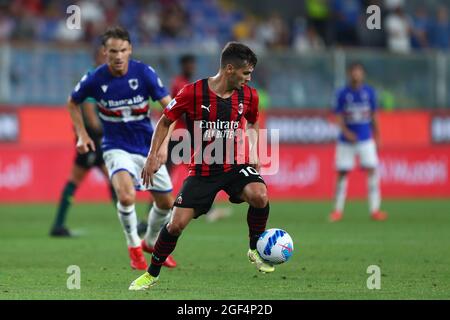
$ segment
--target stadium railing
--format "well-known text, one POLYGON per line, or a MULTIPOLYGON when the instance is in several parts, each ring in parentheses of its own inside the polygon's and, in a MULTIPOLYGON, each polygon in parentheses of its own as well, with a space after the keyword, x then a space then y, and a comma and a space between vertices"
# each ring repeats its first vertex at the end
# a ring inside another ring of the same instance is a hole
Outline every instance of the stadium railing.
MULTIPOLYGON (((345 67, 347 63, 356 60, 362 62, 367 68, 367 82, 377 88, 381 106, 386 109, 411 108, 437 108, 450 106, 450 97, 447 93, 450 88, 450 56, 440 52, 415 53, 406 55, 392 54, 384 51, 352 50, 331 50, 324 52, 315 52, 301 55, 292 51, 280 53, 259 52, 259 62, 252 80, 253 85, 266 92, 270 100, 268 107, 278 108, 326 109, 330 107, 335 88, 345 83, 345 67)), ((12 46, 4 43, 0 48, 0 104, 15 105, 32 104, 61 105, 65 103, 67 96, 83 74, 91 68, 92 47, 71 48, 54 46, 12 46)), ((135 48, 133 57, 149 64, 155 68, 165 84, 169 85, 171 78, 177 74, 180 51, 158 50, 151 48, 135 48)), ((198 71, 195 78, 200 78, 215 73, 218 67, 217 53, 198 53, 198 71)))

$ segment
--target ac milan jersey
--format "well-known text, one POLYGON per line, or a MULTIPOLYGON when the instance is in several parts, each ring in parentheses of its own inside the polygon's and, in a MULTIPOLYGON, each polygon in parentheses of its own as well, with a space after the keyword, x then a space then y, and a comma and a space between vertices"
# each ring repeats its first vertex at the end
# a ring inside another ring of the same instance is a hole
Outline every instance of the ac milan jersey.
POLYGON ((248 156, 243 157, 238 145, 242 143, 240 139, 244 130, 244 119, 253 124, 258 120, 258 95, 255 89, 245 85, 240 90, 236 90, 229 98, 225 99, 218 96, 209 88, 208 79, 202 79, 184 87, 164 110, 164 115, 173 122, 185 113, 187 126, 191 139, 191 162, 189 168, 189 175, 209 176, 229 171, 238 164, 248 163, 248 156))
POLYGON ((77 85, 71 95, 72 100, 79 105, 88 97, 96 99, 100 117, 103 127, 103 133, 102 150, 119 149, 132 153, 147 156, 153 132, 153 128, 148 116, 149 108, 149 97, 154 101, 164 98, 168 93, 155 71, 149 66, 138 61, 130 60, 127 74, 117 77, 111 74, 106 64, 100 66, 91 73, 86 74, 77 85))
MULTIPOLYGON (((336 95, 336 101, 334 109, 335 113, 342 114, 344 119, 345 124, 351 131, 355 133, 359 141, 364 141, 370 139, 372 136, 372 113, 376 111, 377 106, 375 90, 371 87, 367 85, 364 85, 356 90, 349 86, 347 86, 338 91, 336 95)), ((340 133, 339 140, 344 142, 348 142, 344 135, 340 133)))

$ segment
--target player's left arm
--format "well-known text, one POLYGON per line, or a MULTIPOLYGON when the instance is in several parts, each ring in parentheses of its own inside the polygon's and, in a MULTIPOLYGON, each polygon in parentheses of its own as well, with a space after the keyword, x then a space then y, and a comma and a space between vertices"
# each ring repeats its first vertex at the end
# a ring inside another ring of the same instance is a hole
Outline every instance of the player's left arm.
POLYGON ((375 90, 372 90, 372 93, 370 97, 371 117, 371 121, 373 136, 373 138, 378 148, 380 145, 380 132, 379 128, 378 111, 378 105, 375 90))
POLYGON ((379 125, 378 114, 375 110, 373 113, 372 111, 372 122, 373 138, 375 142, 377 147, 381 146, 380 145, 380 138, 379 125))

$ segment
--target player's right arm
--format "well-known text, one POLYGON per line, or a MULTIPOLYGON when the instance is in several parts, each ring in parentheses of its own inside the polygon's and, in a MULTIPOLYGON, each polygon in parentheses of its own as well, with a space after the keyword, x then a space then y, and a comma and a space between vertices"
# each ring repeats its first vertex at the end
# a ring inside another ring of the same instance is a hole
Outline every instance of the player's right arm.
POLYGON ((249 146, 249 164, 255 168, 259 173, 260 169, 260 163, 258 153, 258 148, 259 126, 258 120, 259 116, 259 96, 257 90, 251 87, 252 92, 250 105, 247 111, 244 116, 247 120, 247 126, 246 131, 248 136, 249 146))
POLYGON ((86 100, 86 98, 91 96, 91 78, 89 74, 83 75, 83 77, 74 89, 70 96, 68 100, 68 108, 77 137, 77 151, 82 154, 89 152, 89 150, 95 151, 95 144, 88 134, 85 127, 80 107, 81 103, 86 100))
POLYGON ((146 162, 142 171, 141 176, 144 186, 153 185, 153 176, 159 169, 162 164, 161 158, 157 155, 160 148, 167 136, 171 125, 173 121, 169 119, 163 114, 157 123, 156 128, 153 134, 150 148, 149 153, 147 157, 146 162))
MULTIPOLYGON (((151 99, 154 101, 159 101, 159 102, 163 109, 172 101, 172 98, 163 84, 161 80, 158 76, 156 72, 152 67, 148 66, 144 66, 143 70, 143 74, 144 80, 149 90, 151 99)), ((168 153, 168 147, 172 132, 176 123, 173 123, 169 130, 165 140, 163 142, 158 150, 158 155, 161 165, 167 161, 168 153)))
MULTIPOLYGON (((168 148, 171 136, 176 124, 174 121, 169 128, 167 135, 160 148, 158 152, 158 156, 161 160, 161 164, 163 164, 167 162, 168 154, 168 148)), ((168 104, 172 101, 172 99, 170 95, 168 95, 159 100, 160 105, 163 109, 164 110, 168 104)))
POLYGON ((144 186, 153 185, 153 175, 159 169, 162 164, 158 156, 158 152, 169 132, 171 125, 187 111, 189 107, 193 107, 192 103, 191 103, 193 95, 191 88, 191 85, 186 85, 165 108, 163 114, 159 120, 154 131, 148 156, 141 174, 144 186))
POLYGON ((345 122, 344 117, 341 113, 337 113, 339 114, 336 114, 336 121, 338 126, 340 130, 347 140, 351 141, 352 142, 357 142, 357 137, 355 133, 348 128, 345 122))
POLYGON ((344 116, 344 112, 345 98, 344 93, 342 90, 338 91, 336 95, 336 99, 334 108, 334 112, 336 116, 336 123, 339 129, 347 140, 351 142, 357 142, 357 135, 347 127, 344 116))
POLYGON ((83 108, 82 112, 84 116, 84 120, 86 121, 86 125, 99 136, 103 135, 102 134, 103 128, 97 113, 97 108, 96 104, 95 99, 91 98, 88 98, 83 104, 82 108, 83 108))
POLYGON ((88 134, 84 125, 83 119, 79 105, 74 102, 70 97, 68 103, 68 108, 72 121, 74 127, 78 138, 76 147, 78 152, 82 154, 89 152, 89 150, 95 151, 95 144, 88 134))

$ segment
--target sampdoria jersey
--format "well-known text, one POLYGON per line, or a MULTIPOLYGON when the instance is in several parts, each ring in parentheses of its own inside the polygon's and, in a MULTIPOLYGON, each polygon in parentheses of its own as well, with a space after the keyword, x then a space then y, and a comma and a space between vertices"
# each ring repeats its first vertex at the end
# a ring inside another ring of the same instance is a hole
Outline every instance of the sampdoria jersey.
POLYGON ((100 66, 92 72, 85 75, 77 85, 71 95, 72 100, 79 105, 88 97, 94 98, 97 102, 99 114, 103 127, 103 133, 102 150, 119 149, 132 153, 147 156, 153 132, 153 128, 148 116, 149 108, 149 97, 154 101, 164 98, 168 93, 155 71, 149 66, 138 61, 130 60, 127 75, 116 77, 111 74, 106 64, 100 66))
MULTIPOLYGON (((343 116, 345 124, 349 129, 357 135, 358 141, 364 141, 370 139, 372 136, 372 113, 376 111, 377 107, 376 96, 374 89, 367 85, 362 85, 359 89, 355 90, 351 87, 347 86, 339 90, 336 95, 336 100, 334 109, 335 113, 340 114, 343 116)), ((348 142, 341 132, 339 136, 339 141, 348 142)))
POLYGON ((248 163, 248 155, 243 156, 238 147, 242 142, 240 132, 244 131, 244 118, 250 123, 255 123, 258 118, 258 95, 255 89, 245 85, 239 90, 235 90, 230 98, 224 99, 216 95, 209 87, 207 79, 202 79, 184 87, 164 110, 165 116, 174 122, 185 113, 187 126, 191 139, 191 161, 189 167, 189 176, 210 176, 229 171, 238 164, 248 163), (213 161, 219 157, 219 161, 213 161), (221 148, 216 146, 222 144, 221 148), (222 151, 221 155, 216 153, 222 151))

